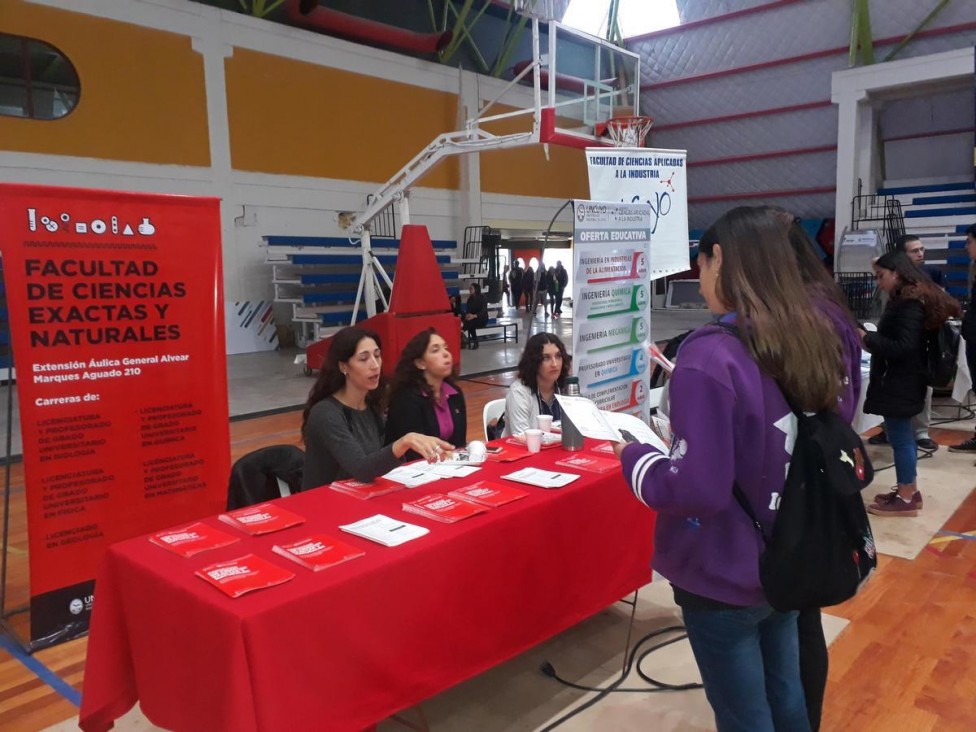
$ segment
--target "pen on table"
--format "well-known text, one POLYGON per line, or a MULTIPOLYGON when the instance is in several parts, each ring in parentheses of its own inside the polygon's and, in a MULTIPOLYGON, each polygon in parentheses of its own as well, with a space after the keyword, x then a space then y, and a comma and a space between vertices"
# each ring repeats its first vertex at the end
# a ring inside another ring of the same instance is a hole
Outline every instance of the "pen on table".
POLYGON ((390 532, 399 530, 403 528, 405 528, 406 524, 402 524, 388 530, 390 531, 390 532))

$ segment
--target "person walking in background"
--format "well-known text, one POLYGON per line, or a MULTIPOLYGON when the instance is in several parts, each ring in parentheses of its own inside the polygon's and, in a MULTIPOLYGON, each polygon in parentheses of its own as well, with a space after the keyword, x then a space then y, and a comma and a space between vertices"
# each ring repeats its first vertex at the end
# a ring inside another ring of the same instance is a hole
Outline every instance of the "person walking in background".
POLYGON ((524 273, 520 265, 521 259, 516 259, 513 264, 508 276, 512 295, 512 305, 517 311, 520 306, 520 301, 522 293, 522 280, 524 273))
POLYGON ((561 261, 557 261, 553 274, 553 312, 554 316, 561 316, 562 312, 561 308, 566 288, 568 284, 568 272, 563 266, 561 261))
POLYGON ((871 353, 870 379, 864 406, 864 412, 883 416, 887 435, 893 449, 897 484, 890 493, 878 495, 867 511, 876 515, 915 517, 922 506, 923 498, 917 486, 917 454, 911 420, 924 406, 926 390, 925 360, 926 356, 926 332, 938 329, 947 319, 961 313, 958 303, 941 289, 902 252, 889 252, 878 259, 874 264, 879 287, 890 297, 876 332, 861 332, 864 349, 871 353))
POLYGON ((509 265, 506 264, 503 271, 502 282, 503 293, 506 300, 506 307, 511 308, 511 296, 509 278, 509 265))
POLYGON ((760 538, 732 491, 737 484, 765 526, 773 526, 796 435, 796 418, 785 395, 805 411, 835 409, 845 387, 845 367, 835 324, 817 304, 824 299, 803 281, 788 235, 793 218, 766 207, 739 207, 716 220, 699 242, 700 288, 708 307, 722 322, 737 326, 737 334, 715 324, 699 328, 682 343, 670 384, 672 440, 669 455, 649 445, 634 442, 617 446, 624 476, 638 500, 658 512, 655 534, 655 568, 671 582, 719 732, 808 732, 810 724, 800 672, 796 612, 778 612, 768 605, 759 577, 760 538))
POLYGON ((538 271, 536 275, 535 298, 533 302, 532 309, 533 316, 535 315, 540 304, 544 307, 545 318, 549 318, 549 305, 548 301, 549 281, 550 280, 548 272, 543 262, 539 262, 538 271))
MULTIPOLYGON (((453 379, 454 361, 446 342, 433 328, 428 328, 413 337, 405 346, 397 363, 391 384, 385 434, 385 444, 390 444, 411 432, 437 437, 458 447, 466 446, 467 421, 464 395, 453 379)), ((420 455, 410 450, 405 456, 407 460, 421 459, 420 455)))
MULTIPOLYGON (((942 287, 942 273, 940 269, 924 265, 925 247, 918 236, 911 234, 904 234, 897 239, 895 245, 895 251, 904 252, 915 266, 927 274, 937 286, 942 287)), ((927 387, 924 406, 921 412, 913 417, 912 423, 917 447, 928 452, 936 452, 940 446, 930 438, 930 419, 933 387, 927 387)), ((875 445, 888 444, 887 434, 883 428, 880 432, 868 439, 869 444, 875 445)))
MULTIPOLYGON (((961 335, 965 341, 965 355, 971 378, 976 379, 976 280, 971 285, 970 296, 967 308, 962 321, 961 335)), ((976 262, 976 223, 966 229, 966 251, 971 261, 976 262)), ((976 434, 971 438, 948 447, 949 452, 966 453, 976 453, 976 434)))
POLYGON ((525 311, 530 312, 532 308, 535 292, 535 273, 531 265, 527 265, 522 276, 522 289, 525 300, 525 311))

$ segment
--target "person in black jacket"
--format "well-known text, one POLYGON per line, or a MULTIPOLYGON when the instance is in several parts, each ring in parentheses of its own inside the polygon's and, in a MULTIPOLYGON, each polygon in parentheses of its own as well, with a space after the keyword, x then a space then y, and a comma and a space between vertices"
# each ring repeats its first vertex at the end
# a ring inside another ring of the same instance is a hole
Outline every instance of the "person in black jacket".
MULTIPOLYGON (((967 308, 962 321, 961 334, 965 342, 966 358, 971 377, 976 381, 976 280, 971 285, 970 297, 967 308)), ((970 260, 976 261, 976 223, 966 229, 966 250, 970 260)), ((962 442, 949 446, 948 450, 952 452, 969 453, 976 453, 976 433, 974 436, 962 442)))
MULTIPOLYGON (((925 265, 925 245, 917 235, 911 234, 905 234, 896 239, 894 251, 904 252, 912 262, 916 266, 928 275, 937 286, 943 287, 943 278, 941 269, 925 265)), ((917 447, 929 452, 937 451, 940 447, 930 437, 930 418, 933 389, 929 386, 926 392, 925 404, 923 410, 913 418, 913 426, 917 447)), ((876 435, 869 438, 868 443, 874 445, 887 444, 887 436, 883 430, 876 435)))
POLYGON ((523 271, 520 265, 521 260, 516 259, 509 272, 508 276, 512 297, 511 306, 518 310, 522 293, 522 283, 523 271))
POLYGON ((562 303, 564 296, 565 290, 568 284, 568 272, 563 266, 561 261, 557 261, 553 274, 553 290, 552 294, 553 300, 553 316, 561 316, 562 312, 562 303))
POLYGON ((487 302, 481 291, 480 284, 472 283, 469 288, 469 296, 466 302, 465 313, 462 320, 464 329, 468 336, 470 349, 477 349, 479 345, 476 329, 486 326, 488 318, 487 302))
MULTIPOLYGON (((393 443, 405 434, 416 433, 437 437, 457 447, 465 447, 467 429, 465 399, 452 377, 454 368, 453 359, 445 341, 432 327, 414 336, 405 346, 396 365, 390 393, 386 427, 386 444, 393 443)), ((419 459, 419 455, 408 453, 406 459, 419 459)))
POLYGON ((959 304, 939 288, 901 252, 891 252, 879 258, 874 266, 879 287, 888 293, 889 301, 875 333, 861 331, 864 348, 872 354, 869 383, 864 408, 865 413, 883 415, 885 423, 885 431, 893 449, 897 482, 896 491, 878 497, 868 510, 875 515, 915 516, 923 500, 916 483, 917 454, 911 419, 924 407, 926 388, 926 332, 936 329, 950 317, 959 312, 959 304))

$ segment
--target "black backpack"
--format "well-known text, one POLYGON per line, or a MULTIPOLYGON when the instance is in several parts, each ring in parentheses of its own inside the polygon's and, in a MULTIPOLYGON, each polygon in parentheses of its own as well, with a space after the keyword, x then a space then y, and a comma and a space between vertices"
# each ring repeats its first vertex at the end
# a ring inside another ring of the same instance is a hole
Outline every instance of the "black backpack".
POLYGON ((947 386, 955 377, 957 358, 960 340, 960 334, 956 327, 946 321, 941 327, 926 334, 926 381, 928 385, 939 388, 947 386))
POLYGON ((768 534, 755 515, 738 485, 733 486, 734 495, 762 536, 766 547, 760 556, 760 580, 769 604, 779 611, 801 610, 835 605, 852 597, 877 566, 873 534, 860 493, 873 480, 873 469, 859 436, 837 413, 825 411, 810 416, 794 410, 798 421, 797 436, 775 522, 768 534))
MULTIPOLYGON (((775 521, 770 531, 763 527, 738 484, 733 485, 734 496, 759 532, 765 545, 759 561, 760 580, 769 605, 781 612, 834 606, 852 597, 875 568, 877 563, 873 534, 860 492, 872 482, 874 472, 859 435, 835 411, 824 411, 811 415, 804 413, 784 394, 797 420, 797 435, 775 521)), ((723 323, 723 327, 733 333, 738 330, 723 323)))

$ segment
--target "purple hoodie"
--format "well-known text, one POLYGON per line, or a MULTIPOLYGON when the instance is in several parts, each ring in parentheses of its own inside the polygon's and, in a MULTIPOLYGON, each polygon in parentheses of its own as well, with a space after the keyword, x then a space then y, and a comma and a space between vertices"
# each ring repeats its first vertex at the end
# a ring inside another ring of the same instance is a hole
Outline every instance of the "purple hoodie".
MULTIPOLYGON (((732 484, 737 481, 764 527, 772 527, 796 436, 796 420, 773 379, 761 373, 744 344, 731 333, 713 326, 705 326, 689 336, 681 346, 670 386, 672 445, 668 456, 645 444, 630 443, 621 454, 623 473, 638 499, 658 512, 653 567, 680 589, 739 607, 766 603, 758 575, 758 559, 763 544, 751 521, 733 497, 732 484)), ((844 345, 847 368, 860 377, 860 347, 843 334, 852 329, 832 307, 824 310, 837 326, 844 345)), ((840 408, 846 420, 853 416, 857 392, 851 378, 840 408)))

